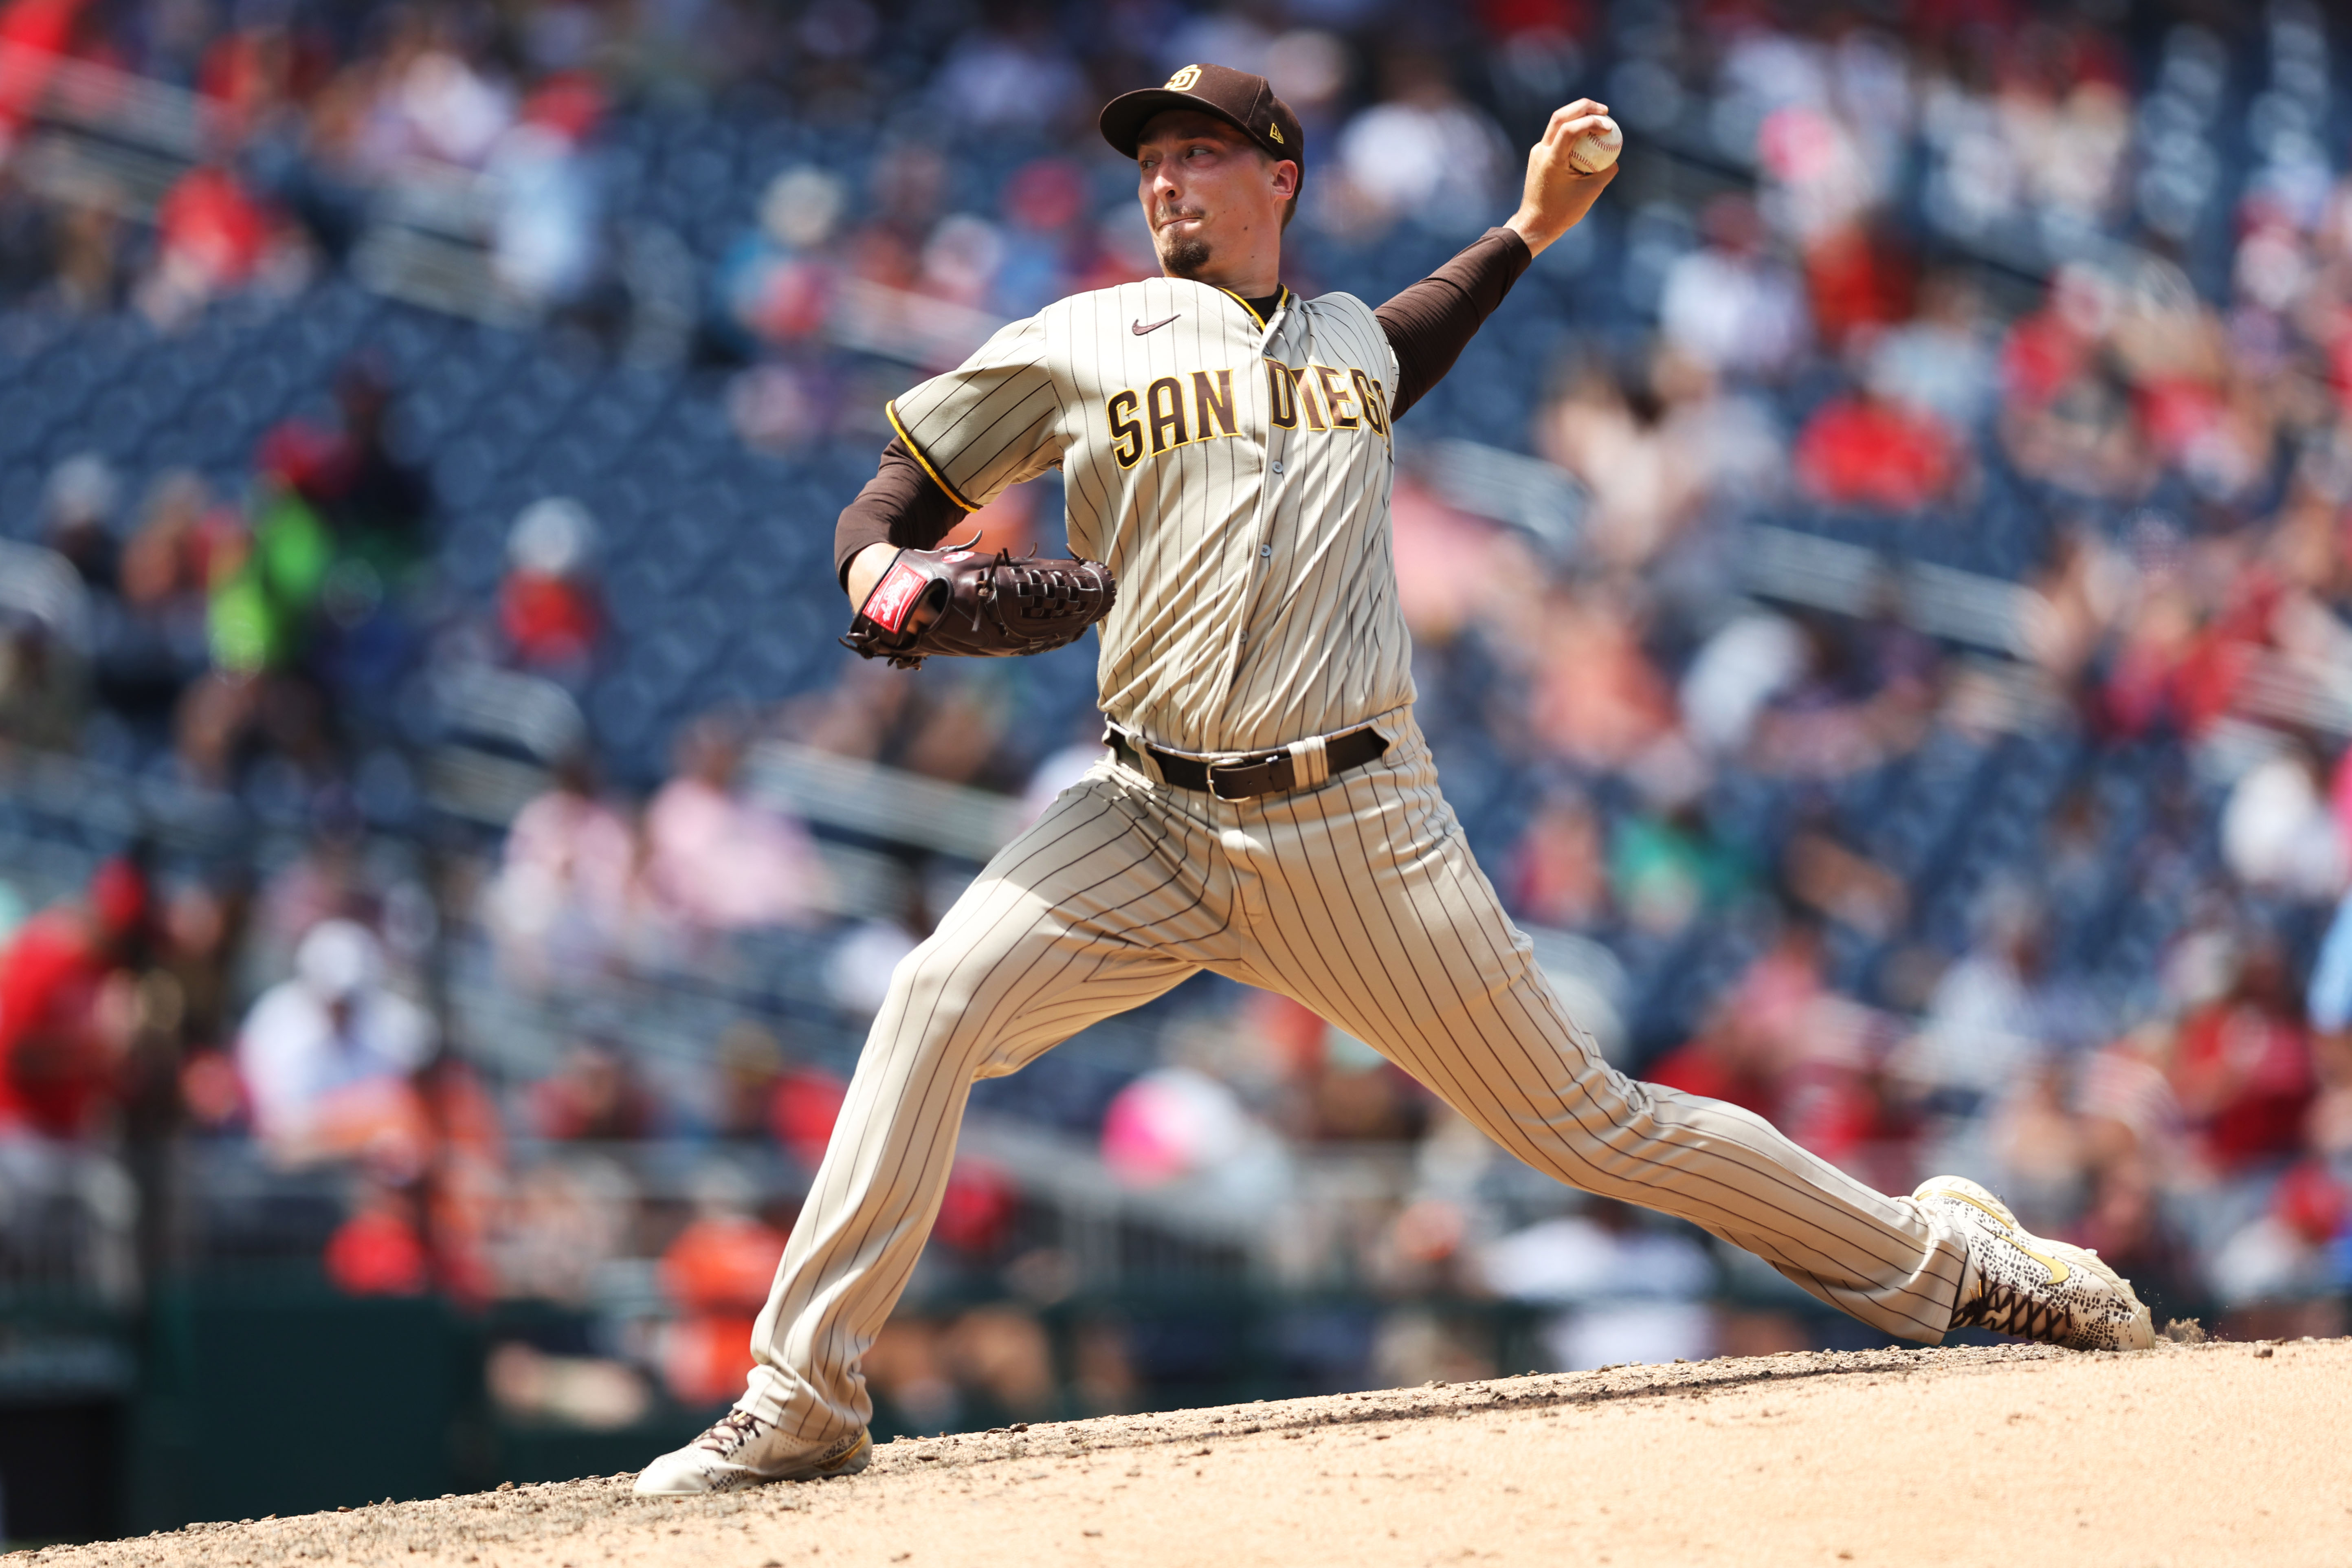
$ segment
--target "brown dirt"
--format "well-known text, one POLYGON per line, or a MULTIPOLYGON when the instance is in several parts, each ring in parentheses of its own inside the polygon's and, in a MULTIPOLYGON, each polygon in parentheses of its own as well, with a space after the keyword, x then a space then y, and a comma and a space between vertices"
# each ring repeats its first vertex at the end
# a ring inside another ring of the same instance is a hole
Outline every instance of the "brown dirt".
POLYGON ((164 1535, 37 1553, 41 1567, 260 1568, 320 1562, 499 1568, 603 1568, 606 1563, 721 1568, 975 1565, 1341 1564, 1353 1568, 1488 1562, 1536 1564, 1948 1564, 2000 1568, 2053 1551, 2071 1565, 2352 1563, 2352 1340, 2263 1344, 2166 1344, 2139 1355, 2072 1353, 2034 1347, 1808 1353, 1537 1377, 1082 1422, 886 1446, 863 1477, 706 1499, 635 1500, 624 1476, 259 1522, 198 1524, 164 1535))

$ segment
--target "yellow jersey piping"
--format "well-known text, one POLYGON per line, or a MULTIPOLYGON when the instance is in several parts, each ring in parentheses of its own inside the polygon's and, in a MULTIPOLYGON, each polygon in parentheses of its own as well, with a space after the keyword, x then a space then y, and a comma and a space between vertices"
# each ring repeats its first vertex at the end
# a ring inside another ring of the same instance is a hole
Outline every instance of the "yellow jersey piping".
POLYGON ((894 399, 886 403, 886 417, 897 434, 920 466, 952 502, 969 513, 982 509, 966 499, 950 484, 927 457, 914 439, 908 432, 897 414, 894 399))
MULTIPOLYGON (((1267 318, 1261 316, 1248 300, 1231 289, 1219 286, 1213 286, 1232 298, 1244 309, 1262 330, 1267 325, 1267 318)), ((1275 309, 1278 312, 1289 294, 1286 286, 1278 285, 1275 309)))

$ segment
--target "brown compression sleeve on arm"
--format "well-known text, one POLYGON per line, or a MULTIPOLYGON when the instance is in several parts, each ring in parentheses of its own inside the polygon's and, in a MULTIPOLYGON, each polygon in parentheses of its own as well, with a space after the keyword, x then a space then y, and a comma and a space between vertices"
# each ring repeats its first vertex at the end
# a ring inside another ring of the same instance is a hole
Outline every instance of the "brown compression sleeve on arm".
POLYGON ((848 566, 858 552, 870 544, 887 543, 902 548, 929 549, 938 545, 966 514, 923 468, 901 439, 894 437, 882 451, 877 473, 836 520, 836 575, 845 586, 848 566))
POLYGON ((1450 371, 1460 353, 1533 260, 1524 240, 1507 226, 1492 228, 1425 279, 1405 289, 1374 312, 1399 360, 1398 385, 1390 400, 1390 418, 1401 416, 1450 371))

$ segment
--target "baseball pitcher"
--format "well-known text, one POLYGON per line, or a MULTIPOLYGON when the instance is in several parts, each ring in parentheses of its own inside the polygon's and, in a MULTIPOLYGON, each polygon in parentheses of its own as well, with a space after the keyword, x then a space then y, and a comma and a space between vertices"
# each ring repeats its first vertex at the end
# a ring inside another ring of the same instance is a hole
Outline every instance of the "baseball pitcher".
POLYGON ((940 1205, 971 1083, 1013 1072, 1090 1023, 1150 1000, 1202 968, 1289 995, 1381 1051, 1522 1161, 1577 1188, 1675 1215, 1761 1257, 1811 1294, 1889 1333, 1933 1344, 1963 1324, 2080 1348, 2148 1346, 2151 1319, 2126 1283, 2088 1251, 2032 1236, 1982 1187, 1942 1176, 1899 1198, 1872 1190, 1741 1109, 1626 1079, 1555 999, 1464 840, 1419 728, 1391 552, 1392 426, 1441 378, 1532 258, 1582 218, 1614 174, 1576 149, 1614 127, 1591 100, 1560 108, 1530 153, 1519 209, 1427 279, 1377 309, 1343 293, 1302 300, 1279 281, 1280 241, 1307 165, 1299 121, 1259 76, 1202 64, 1106 106, 1101 132, 1129 156, 1164 276, 1068 298, 1001 331, 967 362, 888 405, 896 438, 837 529, 838 565, 856 612, 848 642, 871 658, 1030 653, 1098 628, 1099 704, 1109 723, 1105 757, 991 864, 896 973, 752 1338, 756 1366, 739 1405, 707 1434, 640 1474, 638 1493, 683 1494, 855 1472, 867 1462, 871 1405, 858 1366, 908 1279, 940 1205), (1075 561, 990 560, 950 546, 957 523, 1013 483, 1062 469, 1075 561))

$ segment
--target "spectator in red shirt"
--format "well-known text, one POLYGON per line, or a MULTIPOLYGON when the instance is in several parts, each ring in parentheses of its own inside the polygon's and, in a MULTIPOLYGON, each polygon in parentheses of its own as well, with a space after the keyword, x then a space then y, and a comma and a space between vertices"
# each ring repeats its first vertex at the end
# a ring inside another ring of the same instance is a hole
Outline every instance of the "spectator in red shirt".
POLYGON ((14 0, 0 8, 0 148, 12 139, 42 100, 50 73, 66 50, 85 0, 14 0))
POLYGON ((1577 929, 1595 924, 1609 912, 1606 854, 1601 825, 1590 804, 1580 796, 1564 792, 1547 802, 1516 845, 1507 867, 1506 882, 1514 906, 1524 919, 1552 927, 1577 929))
POLYGON ((1649 1081, 1733 1103, 1780 1122, 1796 1070, 1815 1041, 1825 990, 1822 975, 1823 930, 1814 919, 1790 910, 1774 946, 1759 956, 1710 1009, 1696 1036, 1657 1060, 1644 1075, 1649 1081))
POLYGON ((680 1311, 666 1336, 662 1359, 665 1380, 674 1396, 689 1405, 715 1404, 738 1393, 752 1364, 750 1343, 755 1318, 764 1303, 787 1237, 751 1213, 755 1195, 747 1178, 730 1167, 718 1164, 697 1180, 696 1217, 664 1253, 660 1266, 661 1289, 680 1311))
POLYGON ((55 906, 25 923, 0 960, 0 1132, 71 1141, 87 1135, 115 1091, 118 1068, 129 1041, 133 1016, 121 983, 147 941, 151 896, 145 875, 131 859, 116 859, 103 866, 92 882, 88 907, 55 906))
POLYGON ((788 1068, 776 1078, 768 1103, 769 1130, 797 1161, 813 1172, 821 1162, 845 1099, 847 1084, 822 1068, 803 1065, 788 1068))
POLYGON ((603 617, 592 567, 595 527, 584 506, 567 498, 547 498, 532 503, 519 515, 508 542, 510 569, 499 590, 499 612, 501 629, 521 664, 556 675, 584 675, 602 630, 603 617))
POLYGON ((431 1256, 418 1231, 410 1198, 395 1187, 370 1183, 354 1211, 329 1239, 321 1262, 330 1281, 342 1293, 357 1296, 412 1296, 423 1294, 431 1283, 431 1256))
POLYGON ((572 1045, 558 1073, 532 1086, 530 1096, 532 1117, 542 1137, 564 1141, 635 1139, 645 1135, 652 1122, 652 1103, 625 1055, 609 1043, 591 1038, 572 1045))
POLYGON ((1859 331, 1885 328, 1911 318, 1916 270, 1907 252, 1889 231, 1854 222, 1821 235, 1806 250, 1803 265, 1816 330, 1826 343, 1841 348, 1859 331))
POLYGON ((1783 1079, 1779 1065, 1771 1057, 1768 1042, 1745 1026, 1736 1007, 1719 1007, 1696 1035, 1659 1059, 1647 1070, 1647 1081, 1739 1106, 1769 1118, 1775 1116, 1783 1079))
POLYGON ((2245 954, 2231 992, 2191 1014, 2183 1024, 2171 1070, 2174 1089, 2207 1161, 2216 1172, 2228 1176, 2286 1162, 2303 1147, 2305 1118, 2317 1092, 2311 1041, 2294 999, 2284 957, 2273 942, 2262 940, 2245 954))
POLYGON ((212 298, 252 282, 268 258, 278 226, 273 215, 225 165, 211 162, 197 163, 164 195, 156 211, 157 245, 153 265, 139 290, 139 304, 151 319, 169 327, 185 321, 212 298))
POLYGON ((1833 399, 1814 413, 1799 437, 1796 454, 1797 474, 1809 493, 1827 504, 1899 511, 1916 510, 1949 494, 1959 476, 1961 457, 1958 447, 1942 423, 1925 412, 1905 408, 1866 395, 1833 399))

